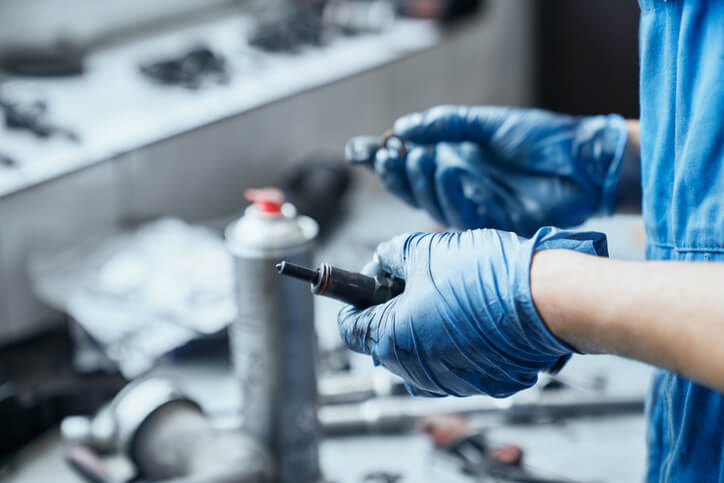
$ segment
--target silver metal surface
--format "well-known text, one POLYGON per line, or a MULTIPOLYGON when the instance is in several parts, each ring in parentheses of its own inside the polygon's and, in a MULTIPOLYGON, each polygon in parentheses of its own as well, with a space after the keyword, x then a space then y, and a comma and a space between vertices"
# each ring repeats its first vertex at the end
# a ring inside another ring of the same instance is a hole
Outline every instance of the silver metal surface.
MULTIPOLYGON (((150 415, 164 405, 176 401, 183 401, 191 405, 196 405, 189 400, 170 382, 162 379, 147 379, 130 383, 115 397, 112 403, 112 409, 116 426, 116 437, 118 449, 128 454, 137 432, 142 425, 150 415)), ((200 407, 196 406, 196 412, 201 413, 200 407)))
POLYGON ((341 29, 354 32, 378 32, 383 31, 391 27, 394 23, 396 16, 395 6, 388 0, 376 0, 369 2, 364 2, 344 0, 338 0, 333 2, 329 2, 325 8, 323 14, 325 23, 329 24, 341 29))
POLYGON ((367 401, 360 404, 343 404, 323 407, 320 411, 320 419, 325 435, 335 436, 370 433, 391 433, 402 432, 414 428, 421 418, 438 415, 475 414, 498 415, 508 421, 517 423, 546 422, 591 416, 606 416, 628 414, 642 414, 644 409, 644 401, 642 396, 588 396, 564 394, 551 396, 541 400, 514 402, 514 398, 499 400, 481 397, 436 399, 388 398, 380 398, 367 401))
POLYGON ((280 483, 305 483, 317 481, 320 475, 318 450, 319 430, 317 416, 318 397, 315 365, 317 353, 312 294, 304 284, 278 275, 274 266, 282 259, 307 266, 312 264, 312 245, 317 233, 317 224, 309 218, 299 217, 288 205, 278 214, 265 212, 252 205, 241 219, 231 224, 226 231, 227 244, 235 259, 236 298, 238 305, 238 317, 229 330, 235 372, 241 385, 243 429, 267 444, 275 461, 280 483))
POLYGON ((122 389, 112 401, 91 418, 76 416, 65 418, 61 425, 61 434, 66 445, 78 446, 99 456, 99 463, 109 475, 109 481, 125 481, 111 461, 121 458, 133 465, 135 473, 145 481, 173 481, 178 483, 268 483, 272 481, 273 470, 270 455, 257 439, 241 431, 227 431, 216 428, 197 402, 189 397, 169 379, 155 377, 132 382, 122 389))
POLYGON ((272 481, 272 470, 270 458, 267 451, 256 439, 239 431, 219 431, 213 427, 208 417, 186 401, 174 401, 164 405, 148 417, 138 432, 131 457, 144 477, 152 481, 173 481, 177 483, 268 483, 272 481))

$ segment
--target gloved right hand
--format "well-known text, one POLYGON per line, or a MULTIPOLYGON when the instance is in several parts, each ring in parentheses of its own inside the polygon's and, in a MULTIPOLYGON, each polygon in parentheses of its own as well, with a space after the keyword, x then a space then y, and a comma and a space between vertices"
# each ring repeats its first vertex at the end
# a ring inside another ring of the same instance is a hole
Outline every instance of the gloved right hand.
POLYGON ((374 169, 388 189, 412 206, 424 209, 439 222, 458 229, 493 228, 530 236, 541 226, 571 227, 581 223, 593 215, 612 212, 627 135, 625 121, 619 116, 573 117, 540 110, 490 107, 439 106, 423 113, 407 115, 397 120, 393 131, 411 144, 404 158, 394 149, 380 149, 375 157, 374 169))
POLYGON ((541 250, 561 249, 601 256, 607 256, 606 236, 595 232, 570 232, 544 227, 529 239, 497 230, 473 230, 458 232, 402 235, 377 247, 376 255, 377 271, 405 280, 404 292, 385 303, 364 309, 346 305, 338 314, 338 325, 342 339, 351 350, 371 355, 374 362, 403 377, 411 394, 430 396, 487 394, 497 397, 505 397, 534 384, 540 371, 557 369, 574 350, 550 332, 535 307, 530 286, 530 266, 534 253, 541 250))

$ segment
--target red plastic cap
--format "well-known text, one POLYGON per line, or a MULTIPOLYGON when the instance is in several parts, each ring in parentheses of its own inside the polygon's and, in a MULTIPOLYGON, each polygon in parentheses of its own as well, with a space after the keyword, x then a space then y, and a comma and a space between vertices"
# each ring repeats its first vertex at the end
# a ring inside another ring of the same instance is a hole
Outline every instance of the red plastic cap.
POLYGON ((493 459, 501 463, 512 466, 521 466, 523 459, 523 450, 519 447, 515 445, 506 445, 493 449, 493 459))
POLYGON ((448 448, 465 437, 473 433, 472 425, 467 417, 455 415, 434 415, 423 418, 419 424, 422 431, 430 435, 438 447, 444 448, 448 448))
POLYGON ((245 191, 245 199, 254 203, 255 206, 261 211, 269 213, 281 213, 281 208, 285 201, 285 197, 283 192, 277 188, 267 187, 268 188, 256 189, 249 189, 245 191))

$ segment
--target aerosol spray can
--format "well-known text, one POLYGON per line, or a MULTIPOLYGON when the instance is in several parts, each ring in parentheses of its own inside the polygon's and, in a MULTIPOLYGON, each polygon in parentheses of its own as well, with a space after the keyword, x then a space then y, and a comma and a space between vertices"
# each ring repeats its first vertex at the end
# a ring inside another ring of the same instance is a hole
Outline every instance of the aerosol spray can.
POLYGON ((236 297, 239 314, 230 329, 231 347, 235 373, 241 386, 243 428, 267 444, 273 456, 277 470, 277 480, 281 483, 308 483, 320 481, 318 448, 319 430, 317 415, 318 401, 316 374, 317 341, 314 329, 313 297, 309 290, 295 281, 278 275, 274 265, 282 260, 294 260, 303 265, 311 265, 313 244, 318 232, 318 224, 309 217, 298 216, 294 207, 284 201, 283 193, 275 189, 247 190, 246 197, 253 202, 242 217, 228 226, 226 232, 227 245, 235 260, 236 297))

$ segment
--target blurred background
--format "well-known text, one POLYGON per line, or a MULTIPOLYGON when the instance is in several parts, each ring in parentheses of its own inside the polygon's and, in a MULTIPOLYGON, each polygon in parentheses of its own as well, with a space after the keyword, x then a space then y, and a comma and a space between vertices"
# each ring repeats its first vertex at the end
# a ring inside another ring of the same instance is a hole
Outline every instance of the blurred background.
MULTIPOLYGON (((638 117, 637 3, 631 0, 229 0, 174 0, 103 2, 88 0, 0 0, 0 479, 13 482, 240 481, 418 482, 457 481, 641 481, 645 466, 643 404, 650 367, 609 357, 574 358, 558 377, 545 378, 534 388, 510 399, 422 400, 406 397, 400 381, 341 347, 335 324, 338 302, 312 297, 301 284, 281 289, 272 280, 260 282, 229 240, 250 202, 246 189, 271 186, 279 188, 300 216, 282 210, 296 227, 310 216, 320 228, 307 235, 309 260, 359 270, 379 242, 402 232, 439 229, 429 218, 392 198, 369 170, 345 164, 344 145, 353 135, 381 135, 400 115, 440 104, 483 104, 533 106, 581 115, 612 112, 638 117), (250 312, 258 323, 301 317, 314 324, 287 339, 268 327, 241 324, 250 312), (308 413, 304 423, 290 408, 308 413)), ((609 234, 612 257, 643 258, 643 231, 639 217, 619 216, 589 223, 609 234)), ((275 191, 251 194, 257 206, 281 203, 275 191)))

